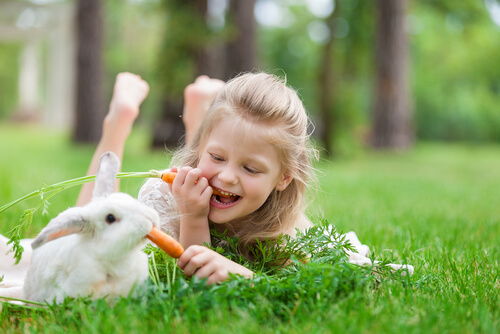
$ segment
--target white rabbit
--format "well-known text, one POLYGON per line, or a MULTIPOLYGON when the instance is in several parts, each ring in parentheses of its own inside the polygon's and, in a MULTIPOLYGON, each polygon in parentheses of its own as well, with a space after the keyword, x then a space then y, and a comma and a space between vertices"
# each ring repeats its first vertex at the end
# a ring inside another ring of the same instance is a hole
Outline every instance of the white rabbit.
POLYGON ((159 218, 157 212, 127 194, 121 193, 113 193, 115 179, 120 163, 118 157, 109 151, 101 156, 92 202, 83 207, 69 208, 50 221, 33 242, 32 261, 24 283, 24 299, 35 301, 62 302, 65 296, 98 298, 106 296, 111 298, 129 293, 133 287, 148 278, 148 256, 140 250, 146 243, 146 235, 154 226, 158 226, 159 218))

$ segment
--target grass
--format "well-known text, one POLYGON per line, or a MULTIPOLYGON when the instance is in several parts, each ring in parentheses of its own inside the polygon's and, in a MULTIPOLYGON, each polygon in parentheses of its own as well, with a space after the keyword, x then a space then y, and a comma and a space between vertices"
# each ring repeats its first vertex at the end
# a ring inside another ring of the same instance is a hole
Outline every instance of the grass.
MULTIPOLYGON (((500 244, 500 221, 498 207, 500 200, 500 145, 480 146, 465 144, 420 143, 409 153, 365 152, 347 159, 320 162, 317 167, 324 172, 318 177, 321 188, 309 213, 314 221, 322 217, 342 231, 355 230, 361 241, 369 245, 376 258, 396 263, 409 263, 415 265, 416 272, 410 279, 382 278, 375 285, 361 268, 313 263, 292 274, 278 277, 262 277, 252 282, 236 279, 216 287, 205 287, 202 282, 177 280, 175 288, 161 289, 150 283, 138 298, 123 298, 112 307, 103 301, 69 300, 63 305, 33 310, 5 304, 0 313, 0 332, 10 333, 25 332, 140 332, 164 330, 181 333, 203 332, 208 333, 280 333, 326 332, 387 333, 498 333, 500 329, 500 244)), ((84 175, 93 150, 93 146, 75 146, 70 143, 66 134, 42 129, 0 124, 0 205, 13 200, 42 186, 84 175)), ((124 160, 123 171, 144 171, 163 168, 169 157, 162 151, 149 151, 140 131, 131 138, 124 160)), ((36 215, 32 228, 24 232, 26 236, 34 236, 52 216, 75 203, 78 189, 69 189, 53 198, 49 216, 36 215)), ((16 224, 23 210, 33 206, 31 202, 21 204, 0 215, 0 233, 5 234, 16 224)), ((122 182, 123 190, 135 195, 140 187, 140 180, 122 182)))

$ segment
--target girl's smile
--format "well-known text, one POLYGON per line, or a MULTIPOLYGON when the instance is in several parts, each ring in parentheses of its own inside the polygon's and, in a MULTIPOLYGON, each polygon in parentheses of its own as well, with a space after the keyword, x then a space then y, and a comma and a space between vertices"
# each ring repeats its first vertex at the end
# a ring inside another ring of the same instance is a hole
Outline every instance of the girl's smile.
POLYGON ((213 195, 210 200, 210 207, 209 220, 216 223, 225 223, 245 216, 259 209, 274 189, 283 190, 288 183, 283 183, 285 178, 282 174, 278 150, 265 139, 266 129, 265 125, 251 123, 238 119, 225 119, 218 122, 212 131, 201 151, 200 160, 198 166, 211 185, 229 196, 227 197, 213 195))
POLYGON ((226 209, 236 204, 241 198, 241 196, 225 192, 219 189, 220 191, 224 196, 212 195, 210 202, 211 207, 215 207, 221 209, 226 209))

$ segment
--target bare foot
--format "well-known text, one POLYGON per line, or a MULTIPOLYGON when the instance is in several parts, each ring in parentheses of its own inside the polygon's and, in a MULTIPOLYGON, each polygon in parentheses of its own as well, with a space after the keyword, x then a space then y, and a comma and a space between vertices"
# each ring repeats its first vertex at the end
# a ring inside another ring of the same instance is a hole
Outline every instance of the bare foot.
POLYGON ((186 140, 189 141, 191 136, 196 132, 210 106, 214 100, 217 94, 225 84, 223 80, 209 78, 208 76, 203 75, 196 78, 195 82, 187 86, 184 91, 184 99, 183 120, 186 130, 186 140))
POLYGON ((140 76, 130 73, 119 73, 116 78, 113 92, 113 96, 110 104, 109 111, 105 119, 106 127, 116 134, 121 132, 125 137, 130 133, 133 124, 139 113, 139 107, 149 93, 149 85, 140 76))

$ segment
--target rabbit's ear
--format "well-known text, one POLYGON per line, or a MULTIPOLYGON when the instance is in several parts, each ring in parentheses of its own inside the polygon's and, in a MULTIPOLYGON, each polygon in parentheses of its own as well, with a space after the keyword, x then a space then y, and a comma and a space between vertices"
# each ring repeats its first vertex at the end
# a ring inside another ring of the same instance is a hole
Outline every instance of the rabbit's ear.
POLYGON ((83 213, 85 211, 80 207, 74 207, 76 208, 71 208, 61 213, 56 217, 50 221, 48 225, 43 229, 31 244, 33 250, 46 243, 61 237, 72 234, 82 232, 88 224, 83 213))
POLYGON ((116 175, 118 172, 120 165, 120 160, 114 153, 109 151, 104 153, 100 158, 99 166, 97 171, 94 191, 93 192, 93 197, 101 197, 106 196, 114 192, 114 186, 116 175))

